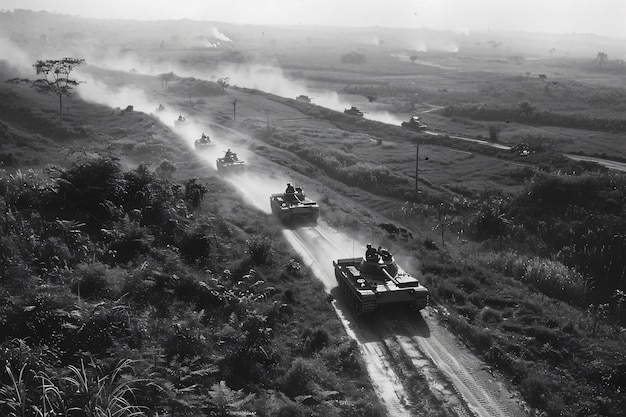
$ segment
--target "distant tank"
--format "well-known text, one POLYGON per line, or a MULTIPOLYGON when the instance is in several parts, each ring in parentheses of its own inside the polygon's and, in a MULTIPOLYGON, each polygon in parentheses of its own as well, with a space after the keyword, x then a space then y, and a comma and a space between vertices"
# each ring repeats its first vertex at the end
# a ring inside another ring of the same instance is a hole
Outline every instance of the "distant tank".
POLYGON ((372 249, 368 244, 368 250, 365 257, 340 259, 333 261, 335 275, 341 291, 358 315, 374 311, 378 306, 394 304, 406 304, 415 309, 420 310, 428 305, 428 290, 419 283, 417 279, 402 269, 395 261, 394 257, 388 251, 372 249))
POLYGON ((225 156, 221 158, 217 158, 216 163, 217 169, 219 173, 223 174, 240 172, 244 172, 246 169, 246 165, 245 161, 239 159, 236 153, 232 152, 228 149, 225 154, 225 156))
POLYGON ((165 107, 161 104, 159 104, 159 106, 156 110, 156 112, 161 112, 165 110, 165 107))
POLYGON ((202 136, 194 142, 194 146, 197 151, 201 151, 212 148, 215 145, 208 136, 203 133, 202 132, 202 136))
POLYGON ((294 188, 288 182, 286 193, 274 194, 270 195, 270 204, 272 211, 283 223, 291 225, 299 225, 316 224, 319 216, 319 205, 314 201, 305 196, 301 187, 294 188))
POLYGON ((311 99, 306 95, 298 95, 300 96, 296 97, 296 101, 298 101, 306 103, 310 103, 311 101, 311 99))
POLYGON ((420 119, 419 116, 414 116, 407 122, 402 122, 401 125, 403 127, 415 130, 422 130, 427 128, 427 125, 423 124, 420 119))
POLYGON ((353 106, 349 109, 345 109, 344 112, 346 114, 352 115, 354 116, 363 117, 364 113, 354 106, 353 106))
POLYGON ((186 125, 189 123, 185 117, 181 115, 175 120, 175 127, 181 127, 186 125))

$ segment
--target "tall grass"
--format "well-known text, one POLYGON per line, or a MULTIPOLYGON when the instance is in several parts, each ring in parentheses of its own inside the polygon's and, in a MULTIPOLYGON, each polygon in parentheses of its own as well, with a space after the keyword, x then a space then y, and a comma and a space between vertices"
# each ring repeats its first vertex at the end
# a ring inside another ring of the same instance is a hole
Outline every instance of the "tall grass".
POLYGON ((66 376, 53 379, 44 372, 38 374, 26 365, 22 366, 18 374, 14 374, 10 366, 5 366, 5 373, 8 378, 7 382, 0 382, 0 417, 45 417, 60 416, 67 417, 76 416, 99 417, 136 417, 145 415, 143 407, 132 404, 134 397, 134 384, 140 381, 131 377, 133 360, 120 360, 111 369, 106 370, 92 362, 88 367, 82 360, 79 366, 70 365, 66 376))
POLYGON ((534 287, 540 292, 554 298, 577 305, 583 305, 585 301, 585 295, 587 291, 587 282, 583 275, 557 261, 536 257, 529 257, 509 251, 496 253, 492 252, 486 255, 483 260, 489 267, 534 287))

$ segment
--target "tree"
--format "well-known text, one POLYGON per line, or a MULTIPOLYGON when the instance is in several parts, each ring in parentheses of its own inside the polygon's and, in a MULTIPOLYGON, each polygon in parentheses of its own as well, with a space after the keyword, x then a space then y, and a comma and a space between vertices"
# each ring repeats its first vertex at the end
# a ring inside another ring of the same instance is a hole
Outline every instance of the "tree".
POLYGON ((220 85, 223 91, 225 91, 227 87, 228 89, 230 79, 228 78, 230 77, 222 77, 224 78, 219 78, 217 81, 218 85, 220 85))
POLYGON ((596 57, 596 61, 599 66, 601 66, 608 60, 608 56, 606 53, 602 52, 598 52, 598 53, 596 57))
POLYGON ((62 102, 63 96, 71 96, 73 88, 77 86, 80 82, 70 78, 70 74, 75 67, 85 62, 85 59, 71 58, 65 58, 58 60, 38 60, 33 66, 36 70, 37 75, 43 75, 43 77, 34 81, 33 85, 39 93, 47 94, 51 93, 59 97, 59 111, 61 123, 62 123, 62 102))
POLYGON ((168 73, 163 73, 159 75, 162 85, 162 88, 167 89, 169 81, 170 81, 173 79, 174 75, 173 71, 168 73))

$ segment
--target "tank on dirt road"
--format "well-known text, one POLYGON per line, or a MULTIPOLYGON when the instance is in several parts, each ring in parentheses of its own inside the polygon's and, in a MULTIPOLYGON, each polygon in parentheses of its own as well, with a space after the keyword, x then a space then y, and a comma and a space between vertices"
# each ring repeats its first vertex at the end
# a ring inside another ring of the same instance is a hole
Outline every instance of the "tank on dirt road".
POLYGON ((306 95, 300 95, 296 97, 296 101, 298 101, 306 103, 311 103, 311 98, 306 95))
POLYGON ((175 127, 179 128, 185 126, 189 124, 188 120, 183 115, 179 115, 179 117, 175 120, 174 125, 175 123, 175 127))
POLYGON ((229 148, 225 153, 224 157, 218 158, 216 160, 217 171, 221 174, 240 173, 244 172, 247 166, 246 162, 238 158, 237 154, 235 152, 231 152, 229 148))
POLYGON ((293 187, 288 182, 287 189, 284 193, 271 194, 270 199, 271 212, 275 215, 284 223, 292 226, 317 224, 320 209, 318 203, 305 196, 301 187, 293 187))
POLYGON ((419 117, 420 116, 414 116, 407 122, 402 122, 401 125, 403 127, 414 130, 423 130, 427 128, 427 125, 423 124, 419 117))
POLYGON ((333 261, 335 276, 338 282, 340 291, 346 298, 349 303, 359 315, 374 311, 378 306, 394 304, 405 304, 417 310, 423 309, 428 303, 428 290, 414 277, 402 269, 396 262, 392 254, 383 249, 379 251, 374 249, 363 258, 346 258, 333 261))
POLYGON ((350 106, 352 107, 349 109, 345 109, 344 112, 346 114, 361 117, 363 117, 364 113, 354 106, 350 106))
POLYGON ((194 146, 196 150, 197 151, 201 151, 205 150, 210 149, 214 147, 215 143, 211 141, 210 137, 202 133, 201 137, 194 142, 194 146))

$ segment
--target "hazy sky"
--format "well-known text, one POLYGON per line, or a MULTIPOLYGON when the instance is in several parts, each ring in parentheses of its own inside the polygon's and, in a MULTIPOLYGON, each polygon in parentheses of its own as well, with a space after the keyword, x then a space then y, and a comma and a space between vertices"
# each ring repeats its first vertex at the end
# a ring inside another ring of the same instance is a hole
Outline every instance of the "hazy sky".
POLYGON ((55 11, 60 13, 92 17, 152 20, 185 18, 235 23, 328 25, 335 26, 378 26, 415 28, 450 29, 459 31, 490 30, 538 31, 556 33, 593 33, 606 36, 626 38, 626 0, 97 0, 0 0, 0 10, 25 9, 55 11))

